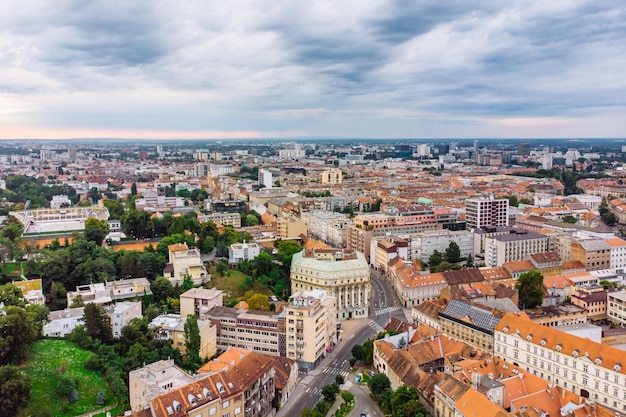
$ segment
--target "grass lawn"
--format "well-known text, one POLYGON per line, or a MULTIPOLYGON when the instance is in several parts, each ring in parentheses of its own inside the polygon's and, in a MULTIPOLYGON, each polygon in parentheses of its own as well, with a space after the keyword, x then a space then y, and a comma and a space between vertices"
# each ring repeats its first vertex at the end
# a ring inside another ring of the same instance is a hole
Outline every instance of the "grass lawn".
POLYGON ((211 281, 209 285, 225 292, 225 301, 229 301, 229 300, 242 297, 246 291, 251 290, 257 293, 262 293, 268 295, 272 295, 271 291, 266 288, 259 282, 254 282, 252 286, 240 289, 248 276, 240 271, 236 270, 229 270, 227 275, 223 276, 217 272, 215 266, 211 266, 209 270, 211 274, 211 281))
POLYGON ((76 416, 102 407, 97 404, 96 399, 98 391, 103 390, 108 398, 105 406, 115 403, 114 396, 102 377, 97 372, 89 371, 84 368, 85 361, 94 353, 81 349, 70 343, 63 340, 42 340, 34 343, 31 350, 31 358, 25 367, 25 372, 30 376, 32 385, 31 399, 26 409, 21 410, 20 416, 38 416, 44 410, 51 416, 76 416), (68 404, 66 400, 58 397, 55 391, 57 384, 58 370, 65 365, 65 375, 79 380, 78 386, 79 398, 77 402, 68 404))

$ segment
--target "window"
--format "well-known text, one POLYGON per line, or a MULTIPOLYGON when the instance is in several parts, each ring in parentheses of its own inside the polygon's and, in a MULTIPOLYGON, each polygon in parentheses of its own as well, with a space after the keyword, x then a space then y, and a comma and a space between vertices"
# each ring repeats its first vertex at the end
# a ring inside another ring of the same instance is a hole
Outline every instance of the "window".
POLYGON ((230 403, 230 401, 228 400, 224 401, 222 404, 222 408, 225 409, 229 407, 230 403))

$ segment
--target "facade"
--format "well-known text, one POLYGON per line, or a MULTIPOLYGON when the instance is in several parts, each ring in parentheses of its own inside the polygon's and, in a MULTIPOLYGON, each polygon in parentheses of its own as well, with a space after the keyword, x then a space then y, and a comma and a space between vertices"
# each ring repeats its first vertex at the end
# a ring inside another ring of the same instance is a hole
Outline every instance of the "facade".
POLYGON ((112 305, 107 308, 107 315, 109 316, 112 329, 113 337, 120 337, 122 328, 130 323, 130 321, 135 318, 142 318, 142 301, 136 301, 134 302, 120 302, 112 305))
POLYGON ((516 230, 515 228, 508 226, 485 226, 487 227, 477 228, 473 229, 473 256, 483 258, 485 257, 485 242, 487 238, 497 236, 509 234, 516 230))
POLYGON ((577 260, 583 263, 587 270, 601 270, 610 268, 611 262, 611 245, 602 239, 596 239, 591 238, 587 239, 572 240, 571 244, 571 260, 577 260))
POLYGON ((180 295, 180 309, 181 315, 185 317, 191 314, 196 316, 200 320, 208 320, 208 313, 214 306, 223 306, 223 292, 214 288, 210 289, 198 288, 193 288, 180 295))
POLYGON ((285 308, 286 344, 286 354, 287 358, 297 361, 300 367, 307 368, 315 367, 337 343, 337 313, 336 298, 328 297, 326 291, 319 290, 295 292, 289 299, 289 305, 285 308))
POLYGON ((264 170, 262 169, 258 171, 259 186, 261 186, 265 188, 272 188, 273 184, 273 178, 272 174, 273 173, 268 170, 264 170))
POLYGON ((397 258, 391 262, 388 275, 393 287, 404 306, 415 306, 427 301, 438 299, 442 290, 448 286, 448 285, 442 273, 438 273, 420 274, 413 264, 406 263, 397 258))
POLYGON ((260 253, 260 246, 256 243, 245 243, 234 243, 229 246, 229 264, 236 264, 244 260, 248 260, 249 261, 255 259, 260 253))
POLYGON ((607 318, 608 294, 618 290, 611 288, 606 290, 600 285, 593 285, 584 288, 580 287, 572 294, 571 298, 572 304, 576 305, 586 310, 588 319, 596 321, 599 320, 604 320, 607 318))
MULTIPOLYGON (((149 326, 159 329, 156 337, 166 340, 172 340, 172 346, 186 356, 185 335, 184 325, 186 321, 186 317, 179 314, 163 314, 153 319, 149 326)), ((200 334, 201 345, 199 354, 200 358, 209 358, 215 355, 217 351, 216 344, 216 328, 210 321, 198 320, 198 326, 200 334)))
POLYGON ((277 224, 276 239, 286 239, 297 238, 302 235, 307 236, 308 232, 306 222, 302 221, 284 217, 277 220, 277 224))
POLYGON ((623 367, 624 352, 616 348, 562 332, 555 328, 540 325, 524 318, 522 313, 506 313, 495 328, 495 344, 494 355, 548 381, 551 384, 556 384, 596 403, 620 412, 626 411, 626 371, 623 367))
POLYGON ((202 215, 198 216, 198 221, 202 223, 203 222, 210 221, 214 223, 218 226, 231 226, 234 228, 241 228, 241 217, 240 213, 234 212, 217 212, 210 214, 202 215))
POLYGON ((80 307, 78 308, 69 308, 62 310, 50 312, 48 319, 48 323, 45 324, 42 331, 44 336, 49 337, 64 337, 71 333, 76 326, 84 325, 83 315, 84 317, 84 307, 80 307))
POLYGON ((339 169, 330 169, 332 170, 327 170, 322 172, 321 177, 321 183, 324 184, 342 184, 343 176, 343 172, 339 169))
POLYGON ((302 213, 301 218, 307 225, 308 231, 308 235, 336 247, 345 247, 347 242, 347 227, 352 224, 352 221, 342 214, 330 211, 322 211, 316 210, 302 213))
POLYGON ((180 243, 168 246, 169 256, 169 263, 165 265, 163 274, 174 286, 183 284, 185 276, 190 276, 195 285, 200 285, 205 282, 210 281, 210 276, 207 272, 206 268, 200 256, 200 251, 196 248, 189 248, 186 244, 180 243))
POLYGON ((42 305, 45 304, 45 297, 43 293, 42 284, 42 280, 39 278, 35 279, 32 279, 12 282, 12 284, 21 289, 24 297, 29 304, 38 304, 42 305))
POLYGON ((485 241, 485 263, 487 267, 495 267, 500 266, 507 262, 526 259, 532 254, 537 253, 547 252, 549 238, 545 235, 522 231, 488 238, 485 241))
POLYGON ((410 259, 419 259, 427 263, 429 258, 436 250, 444 254, 451 242, 455 242, 459 246, 461 257, 467 257, 473 254, 474 236, 472 232, 466 230, 452 231, 445 229, 422 232, 408 237, 411 255, 410 259))
POLYGON ((205 316, 216 328, 216 341, 218 350, 225 351, 231 348, 244 349, 274 356, 285 356, 284 341, 284 333, 281 338, 279 327, 279 315, 273 312, 237 309, 220 306, 215 306, 207 312, 205 316))
POLYGON ((131 299, 141 297, 145 295, 151 295, 150 284, 147 278, 133 278, 131 279, 121 280, 77 286, 76 291, 67 291, 67 302, 70 306, 74 298, 80 294, 85 304, 92 303, 99 305, 104 305, 116 301, 131 299))
POLYGON ((292 293, 304 291, 323 290, 331 297, 335 297, 337 304, 337 316, 338 320, 353 318, 364 318, 368 316, 369 310, 369 303, 371 291, 369 267, 362 253, 353 250, 343 249, 314 249, 299 252, 293 256, 290 275, 292 293))
POLYGON ((486 310, 467 303, 452 299, 448 304, 443 312, 439 313, 439 323, 441 331, 449 337, 460 340, 469 345, 487 352, 493 352, 493 330, 500 319, 491 311, 486 310))
POLYGON ((509 199, 481 198, 474 198, 465 200, 466 217, 467 227, 473 229, 488 226, 509 226, 509 199))
POLYGON ((621 291, 607 294, 607 317, 612 323, 621 327, 626 327, 626 291, 621 291))
POLYGON ((626 269, 626 241, 618 237, 613 237, 615 238, 605 239, 605 241, 610 247, 610 269, 626 269))

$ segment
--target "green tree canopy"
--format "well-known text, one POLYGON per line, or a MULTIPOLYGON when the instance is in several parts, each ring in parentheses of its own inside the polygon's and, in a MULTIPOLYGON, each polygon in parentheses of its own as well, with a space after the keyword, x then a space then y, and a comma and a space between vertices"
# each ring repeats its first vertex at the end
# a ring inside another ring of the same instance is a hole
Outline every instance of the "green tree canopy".
POLYGON ((110 343, 113 338, 110 318, 106 313, 104 307, 96 305, 93 303, 89 303, 85 306, 84 315, 85 327, 90 336, 94 339, 100 340, 104 343, 110 343))
POLYGON ((448 262, 452 263, 456 263, 460 262, 461 258, 461 254, 460 249, 457 243, 453 241, 451 241, 448 246, 445 253, 445 260, 448 262))
POLYGON ((184 326, 185 338, 185 345, 188 365, 191 369, 199 367, 201 365, 200 352, 201 342, 200 333, 196 316, 191 314, 187 316, 184 326))
POLYGON ((0 369, 0 417, 11 417, 16 416, 19 408, 27 405, 31 395, 31 383, 30 378, 26 375, 18 368, 14 366, 2 366, 0 369))
POLYGON ((543 291, 542 287, 543 283, 543 276, 538 270, 531 270, 520 275, 517 281, 516 286, 519 292, 519 302, 521 308, 531 308, 542 305, 543 300, 543 291))
POLYGON ((380 395, 391 387, 390 381, 386 375, 381 373, 377 373, 370 379, 369 385, 371 392, 376 395, 380 395))

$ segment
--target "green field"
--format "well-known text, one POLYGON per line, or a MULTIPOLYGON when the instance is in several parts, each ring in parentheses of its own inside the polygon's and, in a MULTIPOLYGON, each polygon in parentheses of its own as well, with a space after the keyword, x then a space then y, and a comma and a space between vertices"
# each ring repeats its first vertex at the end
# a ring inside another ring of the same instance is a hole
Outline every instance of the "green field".
POLYGON ((107 397, 107 405, 114 404, 114 397, 111 391, 100 374, 84 369, 84 363, 94 353, 81 349, 70 343, 62 340, 42 340, 34 343, 31 350, 31 358, 25 367, 25 372, 30 376, 32 384, 31 399, 26 409, 21 410, 20 416, 36 416, 40 415, 59 416, 75 416, 103 407, 96 404, 96 398, 99 390, 103 390, 107 397), (59 369, 65 367, 65 375, 79 380, 78 389, 79 397, 77 402, 69 403, 57 395, 55 390, 59 373, 59 369))
POLYGON ((224 297, 225 302, 242 297, 246 291, 251 290, 255 292, 270 295, 273 293, 258 282, 253 282, 252 286, 243 288, 242 286, 248 276, 240 271, 236 270, 229 270, 227 275, 223 276, 219 275, 214 266, 209 269, 211 276, 211 281, 209 285, 225 292, 224 297))

